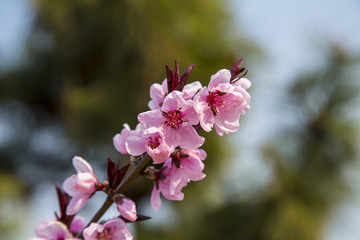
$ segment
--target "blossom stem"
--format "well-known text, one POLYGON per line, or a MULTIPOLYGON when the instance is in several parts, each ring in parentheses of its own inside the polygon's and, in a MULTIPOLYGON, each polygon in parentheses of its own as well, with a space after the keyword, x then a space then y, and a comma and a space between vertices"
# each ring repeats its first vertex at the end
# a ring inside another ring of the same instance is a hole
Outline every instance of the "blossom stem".
POLYGON ((115 193, 122 193, 137 177, 144 168, 149 162, 151 159, 151 158, 146 152, 141 159, 133 168, 129 174, 125 176, 125 178, 121 182, 116 189, 115 193))
MULTIPOLYGON (((148 163, 151 159, 149 155, 146 153, 141 159, 138 163, 138 164, 133 167, 130 173, 126 175, 122 182, 120 183, 116 189, 115 193, 122 193, 139 175, 141 171, 148 163)), ((112 197, 113 196, 109 195, 101 207, 96 213, 89 223, 88 226, 93 222, 98 222, 99 220, 112 204, 113 202, 112 197)))
POLYGON ((96 213, 89 223, 88 226, 93 222, 95 222, 96 223, 108 209, 112 204, 113 202, 110 196, 109 195, 101 207, 96 213))

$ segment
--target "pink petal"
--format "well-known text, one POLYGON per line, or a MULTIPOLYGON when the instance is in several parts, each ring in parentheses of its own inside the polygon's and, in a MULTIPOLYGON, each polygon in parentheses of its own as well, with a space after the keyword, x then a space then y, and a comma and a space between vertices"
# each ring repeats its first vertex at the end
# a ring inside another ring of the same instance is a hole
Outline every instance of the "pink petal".
POLYGON ((220 118, 215 118, 215 128, 217 133, 221 136, 225 133, 232 133, 237 131, 239 127, 239 119, 234 120, 236 121, 231 122, 219 117, 220 118))
POLYGON ((113 138, 113 144, 116 150, 123 154, 128 154, 128 153, 125 147, 125 141, 123 136, 120 135, 122 134, 116 134, 113 138))
POLYGON ((239 119, 241 111, 242 97, 241 93, 236 92, 232 92, 227 94, 225 99, 226 105, 222 106, 215 117, 215 122, 214 120, 216 130, 219 135, 221 136, 225 133, 229 133, 238 131, 239 125, 239 119))
POLYGON ((181 141, 179 145, 181 147, 185 149, 194 149, 198 148, 203 145, 203 144, 205 140, 203 137, 199 136, 197 132, 191 125, 187 125, 183 124, 183 128, 182 126, 179 130, 179 134, 181 137, 181 141))
POLYGON ((195 110, 195 111, 199 113, 204 106, 207 105, 207 96, 209 95, 209 91, 208 91, 207 87, 203 87, 200 91, 194 98, 193 102, 193 106, 195 110))
POLYGON ((184 196, 184 195, 181 191, 184 186, 186 186, 187 182, 187 180, 181 179, 180 183, 176 186, 175 190, 172 194, 170 191, 170 185, 172 184, 171 180, 172 168, 171 162, 173 161, 170 159, 166 161, 163 166, 166 167, 167 167, 163 172, 163 173, 166 177, 164 181, 159 181, 159 187, 161 192, 164 197, 170 200, 176 200, 178 201, 183 200, 184 196))
POLYGON ((122 204, 117 204, 117 208, 122 217, 123 217, 131 221, 135 221, 137 219, 137 215, 135 203, 131 200, 127 198, 122 198, 122 204))
POLYGON ((71 238, 72 236, 67 227, 64 223, 56 221, 52 221, 54 222, 51 222, 45 227, 44 232, 46 236, 46 239, 62 239, 71 238))
POLYGON ((149 128, 144 131, 144 136, 147 140, 148 141, 145 146, 146 152, 151 156, 154 161, 154 163, 161 163, 165 161, 170 155, 173 150, 173 148, 172 148, 166 144, 163 133, 158 130, 160 129, 154 128, 149 128), (152 148, 155 147, 150 145, 156 138, 159 144, 156 148, 152 148))
POLYGON ((178 130, 174 129, 171 127, 167 127, 163 130, 164 134, 164 140, 166 143, 170 148, 174 148, 178 146, 180 146, 179 145, 181 141, 181 137, 178 130))
POLYGON ((79 194, 71 199, 68 206, 67 205, 66 214, 69 215, 73 215, 80 211, 84 205, 85 205, 88 200, 90 196, 91 195, 85 194, 79 194))
POLYGON ((138 123, 135 128, 135 130, 133 130, 131 134, 133 135, 137 135, 137 136, 141 135, 141 134, 144 130, 144 126, 142 124, 138 123))
POLYGON ((82 231, 86 225, 85 219, 81 217, 75 217, 71 223, 70 230, 72 232, 78 233, 82 231))
POLYGON ((203 130, 208 132, 212 129, 214 122, 214 115, 207 103, 207 98, 209 94, 208 89, 205 87, 195 96, 193 106, 194 106, 194 110, 198 113, 200 124, 203 129, 203 130))
POLYGON ((83 232, 83 235, 86 240, 95 240, 98 234, 99 233, 103 231, 104 229, 103 225, 95 223, 92 223, 88 226, 90 227, 85 228, 83 232))
POLYGON ((143 124, 145 128, 154 127, 155 127, 159 128, 163 123, 163 118, 162 114, 160 110, 151 110, 153 111, 149 111, 141 113, 138 116, 138 121, 142 124, 143 124))
POLYGON ((210 108, 211 107, 206 106, 202 111, 200 117, 200 124, 204 131, 209 132, 210 132, 214 124, 215 120, 214 115, 210 108))
POLYGON ((158 148, 153 149, 148 146, 146 146, 146 150, 150 156, 153 160, 155 164, 158 164, 163 162, 167 160, 169 157, 172 151, 170 147, 164 142, 157 147, 158 148))
POLYGON ((72 175, 72 176, 67 178, 63 183, 63 188, 66 193, 73 197, 77 195, 78 193, 78 192, 75 187, 77 181, 77 177, 76 175, 72 175))
POLYGON ((169 184, 170 188, 169 189, 170 195, 174 195, 177 193, 175 193, 178 188, 179 185, 182 181, 182 170, 181 172, 180 168, 172 167, 172 170, 170 176, 170 180, 169 184))
POLYGON ((158 129, 160 128, 152 127, 148 127, 150 128, 146 128, 143 132, 143 136, 145 137, 149 137, 153 135, 153 134, 157 134, 161 135, 163 133, 158 129))
POLYGON ((239 127, 239 121, 237 121, 233 123, 222 122, 218 121, 220 122, 216 122, 215 127, 216 132, 221 136, 223 136, 224 133, 229 134, 227 133, 232 133, 237 131, 239 127))
POLYGON ((203 179, 206 175, 202 172, 204 168, 204 164, 199 160, 194 158, 189 158, 187 159, 183 159, 182 158, 181 163, 183 170, 190 180, 195 181, 199 181, 203 179))
POLYGON ((104 224, 104 228, 108 229, 113 240, 132 240, 133 238, 126 224, 122 219, 118 218, 114 218, 112 219, 111 219, 104 224))
POLYGON ((150 88, 150 95, 151 99, 148 104, 148 105, 151 110, 160 109, 162 104, 165 97, 165 91, 164 93, 163 88, 160 84, 154 83, 156 84, 152 84, 150 88))
POLYGON ((175 110, 177 110, 182 107, 185 103, 185 101, 183 97, 183 93, 178 91, 173 91, 165 97, 164 102, 161 108, 162 111, 167 112, 175 110))
POLYGON ((236 87, 240 87, 246 90, 247 89, 251 87, 251 82, 246 78, 241 78, 234 83, 232 84, 236 87))
POLYGON ((167 79, 166 77, 163 81, 161 87, 162 85, 162 89, 166 96, 168 94, 167 79))
POLYGON ((151 196, 151 205, 154 210, 159 210, 161 206, 161 204, 160 191, 156 189, 156 186, 154 185, 151 196))
POLYGON ((53 221, 51 220, 46 220, 38 224, 35 230, 35 233, 37 237, 39 237, 46 238, 45 231, 46 226, 51 222, 53 221))
POLYGON ((199 123, 199 119, 198 115, 195 110, 193 106, 193 101, 191 100, 189 100, 182 106, 181 111, 181 112, 183 115, 182 119, 188 123, 188 124, 192 125, 196 125, 199 123))
POLYGON ((207 153, 202 149, 198 149, 199 156, 200 160, 205 160, 207 156, 207 153))
POLYGON ((228 82, 226 83, 222 83, 218 84, 215 88, 213 88, 212 92, 217 91, 217 90, 225 93, 231 93, 235 91, 235 87, 231 84, 228 82))
POLYGON ((120 134, 116 134, 113 138, 113 144, 117 151, 118 151, 123 154, 128 154, 128 153, 125 147, 125 142, 127 138, 131 135, 132 135, 132 132, 128 124, 124 124, 123 127, 125 127, 121 130, 120 134))
POLYGON ((193 98, 194 94, 198 92, 202 87, 201 83, 198 81, 194 82, 191 83, 185 85, 183 91, 182 91, 184 94, 184 98, 185 100, 189 100, 193 98))
POLYGON ((162 191, 163 196, 169 200, 173 200, 180 201, 184 199, 184 195, 181 191, 184 186, 186 186, 187 182, 187 181, 182 180, 177 186, 173 194, 170 191, 170 186, 171 182, 169 181, 160 181, 159 186, 160 184, 161 193, 162 191))
POLYGON ((145 146, 147 142, 146 140, 137 136, 130 136, 126 141, 125 145, 127 150, 130 155, 134 156, 138 156, 145 152, 145 146))
POLYGON ((219 84, 224 83, 230 83, 231 74, 229 70, 227 69, 221 69, 223 70, 219 70, 216 74, 212 75, 208 86, 209 90, 212 91, 212 89, 218 86, 219 84))
POLYGON ((73 165, 77 172, 84 173, 86 172, 91 173, 93 172, 93 170, 90 164, 85 160, 82 157, 76 156, 73 159, 73 165))
POLYGON ((95 184, 97 183, 97 179, 93 174, 89 173, 78 173, 77 176, 77 181, 75 187, 76 190, 81 193, 87 193, 91 194, 96 191, 95 184))

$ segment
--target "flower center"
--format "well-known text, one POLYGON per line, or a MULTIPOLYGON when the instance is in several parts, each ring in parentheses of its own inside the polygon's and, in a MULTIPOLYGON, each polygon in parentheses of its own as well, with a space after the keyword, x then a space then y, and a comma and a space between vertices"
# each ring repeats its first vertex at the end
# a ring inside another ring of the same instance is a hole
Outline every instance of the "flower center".
POLYGON ((167 112, 162 112, 162 114, 166 119, 164 123, 166 125, 171 127, 175 129, 179 129, 180 126, 183 122, 180 110, 181 109, 167 112))
POLYGON ((111 235, 110 234, 110 230, 107 228, 105 229, 97 235, 96 240, 111 240, 113 239, 111 235))
POLYGON ((160 136, 156 136, 154 137, 149 137, 148 140, 149 141, 148 146, 152 149, 153 149, 157 148, 160 144, 159 140, 160 136))
POLYGON ((211 110, 215 116, 216 116, 219 110, 225 103, 224 96, 227 93, 222 92, 218 90, 214 91, 216 92, 209 92, 209 96, 208 94, 207 99, 208 106, 212 107, 211 108, 211 110))

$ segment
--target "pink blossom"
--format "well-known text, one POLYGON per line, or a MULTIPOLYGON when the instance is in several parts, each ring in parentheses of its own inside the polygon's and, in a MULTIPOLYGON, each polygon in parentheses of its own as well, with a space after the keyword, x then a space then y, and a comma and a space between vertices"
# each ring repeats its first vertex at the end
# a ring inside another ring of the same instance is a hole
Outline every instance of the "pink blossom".
POLYGON ((191 100, 197 92, 201 90, 202 86, 200 82, 198 81, 196 81, 185 85, 183 90, 182 91, 184 94, 184 99, 187 100, 191 100))
POLYGON ((31 238, 28 240, 37 240, 35 239, 41 240, 39 239, 45 240, 49 239, 53 240, 72 239, 77 239, 79 238, 74 238, 71 236, 75 235, 83 230, 86 225, 85 220, 81 217, 75 217, 72 221, 70 227, 70 232, 64 223, 56 220, 46 220, 37 225, 36 229, 35 230, 36 238, 31 238))
POLYGON ((137 219, 137 215, 135 203, 131 200, 122 196, 121 196, 117 198, 116 199, 115 201, 117 205, 117 208, 122 217, 123 217, 131 221, 135 221, 137 219))
MULTIPOLYGON (((148 104, 148 105, 151 110, 160 109, 163 103, 165 98, 168 94, 167 78, 162 83, 161 85, 157 83, 151 85, 150 90, 150 95, 151 99, 148 104)), ((184 94, 184 99, 186 100, 190 100, 195 94, 197 92, 202 88, 202 86, 200 82, 196 81, 185 85, 183 90, 182 91, 184 94)))
POLYGON ((135 156, 140 155, 146 151, 152 158, 155 163, 161 163, 168 159, 173 149, 165 143, 163 133, 159 129, 154 127, 151 127, 142 132, 136 135, 129 136, 126 141, 126 148, 129 154, 135 156))
POLYGON ((197 131, 192 126, 198 124, 199 119, 192 105, 193 105, 192 100, 185 100, 183 96, 184 94, 178 91, 173 91, 165 97, 164 102, 161 109, 149 111, 139 114, 138 117, 139 122, 143 124, 146 128, 155 127, 162 131, 164 135, 165 142, 172 148, 179 146, 186 149, 194 149, 200 147, 204 142, 204 138, 198 135, 197 131))
POLYGON ((151 100, 149 101, 148 105, 151 110, 160 109, 162 105, 164 99, 167 94, 168 94, 167 79, 165 79, 162 83, 161 85, 157 83, 152 84, 150 88, 150 96, 151 100))
POLYGON ((181 149, 173 153, 171 157, 173 158, 167 161, 171 162, 170 175, 170 182, 172 183, 170 186, 170 193, 173 194, 176 190, 179 184, 192 181, 199 181, 203 179, 206 175, 202 172, 204 168, 203 160, 205 159, 207 155, 205 151, 201 149, 189 150, 181 149))
POLYGON ((92 169, 91 165, 87 161, 80 157, 76 156, 73 158, 73 162, 74 168, 78 171, 77 175, 73 175, 64 181, 63 186, 64 191, 72 197, 66 210, 66 215, 73 215, 77 213, 86 203, 92 194, 95 193, 98 182, 98 180, 92 169))
POLYGON ((232 84, 235 88, 235 90, 243 95, 243 100, 241 108, 240 106, 241 111, 240 114, 242 114, 242 115, 246 113, 246 111, 250 109, 250 105, 249 104, 251 99, 250 95, 246 90, 251 87, 251 82, 246 78, 242 78, 235 80, 232 84))
POLYGON ((119 218, 113 218, 109 220, 104 224, 92 223, 91 222, 90 226, 83 231, 83 235, 85 240, 111 239, 114 240, 132 240, 133 238, 125 222, 119 218))
POLYGON ((161 173, 158 178, 154 180, 154 185, 151 196, 151 205, 154 210, 158 210, 161 206, 161 202, 160 193, 161 192, 163 196, 169 200, 175 200, 179 201, 183 200, 184 196, 184 195, 181 191, 184 186, 186 186, 187 182, 182 179, 178 182, 172 182, 170 174, 171 174, 172 170, 171 159, 168 159, 164 164, 164 170, 161 171, 161 173), (172 185, 177 185, 173 187, 172 185), (173 189, 173 191, 170 190, 173 189))
POLYGON ((78 238, 74 238, 73 236, 64 223, 57 221, 52 221, 47 220, 39 224, 36 229, 36 236, 38 237, 31 238, 28 240, 78 240, 78 238))
POLYGON ((141 126, 139 123, 136 127, 135 130, 131 130, 128 124, 124 124, 123 127, 124 127, 120 133, 116 134, 113 138, 113 144, 117 151, 118 151, 123 154, 129 154, 125 146, 126 141, 128 137, 134 135, 138 134, 141 130, 141 126))
POLYGON ((212 127, 215 125, 216 132, 221 136, 225 133, 237 132, 239 125, 239 119, 240 115, 245 113, 249 108, 250 97, 242 86, 248 86, 248 84, 244 81, 232 84, 230 83, 231 75, 229 70, 224 69, 219 71, 211 77, 210 82, 208 87, 204 87, 194 98, 194 108, 198 114, 200 119, 200 124, 203 129, 208 132, 211 131, 212 127))
POLYGON ((79 233, 85 228, 86 224, 85 219, 81 217, 77 216, 72 220, 70 227, 70 231, 75 235, 79 233))

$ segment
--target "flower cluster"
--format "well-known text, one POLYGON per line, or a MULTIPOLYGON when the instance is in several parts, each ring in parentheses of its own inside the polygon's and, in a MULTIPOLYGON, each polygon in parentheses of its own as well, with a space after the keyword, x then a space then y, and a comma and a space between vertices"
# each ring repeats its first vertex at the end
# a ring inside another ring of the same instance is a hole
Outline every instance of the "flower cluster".
POLYGON ((250 81, 243 77, 248 73, 241 66, 243 58, 228 69, 222 69, 212 76, 208 85, 203 87, 200 82, 186 83, 194 67, 194 63, 186 68, 183 74, 179 75, 178 65, 176 61, 174 71, 166 64, 166 77, 162 84, 153 84, 150 88, 149 110, 139 114, 137 118, 139 122, 133 131, 128 124, 124 124, 122 130, 114 136, 113 141, 114 146, 121 154, 128 154, 137 161, 132 161, 132 170, 128 173, 129 164, 122 167, 108 159, 107 173, 108 179, 103 182, 99 181, 90 164, 82 158, 77 156, 73 158, 73 164, 77 174, 72 175, 63 182, 63 191, 57 187, 60 206, 60 213, 56 215, 56 219, 41 223, 36 230, 37 239, 133 239, 126 223, 149 219, 147 217, 137 214, 135 202, 123 195, 124 188, 136 177, 140 174, 144 174, 155 183, 150 198, 152 208, 158 210, 161 206, 161 199, 160 192, 167 200, 184 200, 184 195, 181 190, 191 181, 200 181, 206 176, 203 172, 206 153, 201 147, 206 139, 198 134, 199 130, 210 131, 214 128, 218 135, 236 132, 239 127, 239 117, 249 109, 250 97, 247 90, 251 85, 250 81), (104 191, 109 197, 87 227, 76 215, 97 191, 104 191), (102 215, 112 203, 116 204, 120 215, 101 224, 96 223, 102 215))

